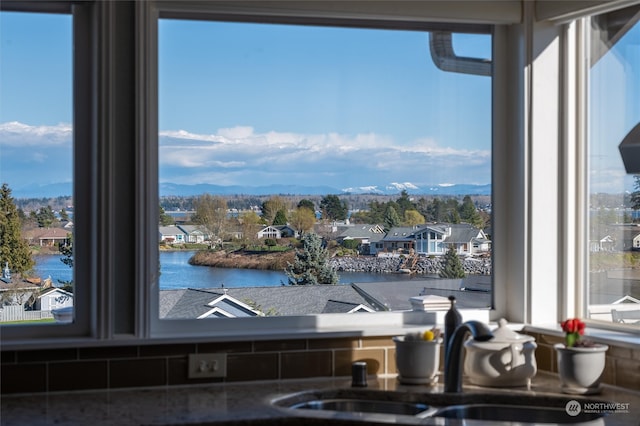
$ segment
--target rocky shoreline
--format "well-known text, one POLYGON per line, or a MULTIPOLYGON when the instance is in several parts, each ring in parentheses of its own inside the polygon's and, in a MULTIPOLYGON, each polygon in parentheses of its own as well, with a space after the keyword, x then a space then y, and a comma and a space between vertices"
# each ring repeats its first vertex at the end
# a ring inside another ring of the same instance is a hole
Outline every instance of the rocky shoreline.
MULTIPOLYGON (((397 273, 405 269, 409 269, 405 264, 406 258, 400 257, 386 257, 360 256, 358 257, 337 257, 331 258, 330 263, 335 267, 338 272, 358 272, 381 273, 397 273)), ((466 274, 481 275, 490 275, 492 271, 491 260, 488 258, 461 258, 463 268, 466 274)), ((444 257, 438 257, 419 257, 417 261, 410 271, 417 274, 438 274, 443 265, 444 257)))
MULTIPOLYGON (((344 256, 346 257, 332 257, 328 262, 339 272, 397 273, 402 272, 409 272, 417 274, 438 274, 443 265, 444 257, 419 257, 413 266, 407 265, 407 257, 344 256)), ((209 266, 229 268, 259 269, 266 270, 284 270, 294 259, 293 251, 282 253, 246 253, 240 252, 226 253, 222 251, 214 252, 201 251, 195 254, 191 259, 189 263, 193 265, 209 266)), ((482 275, 490 275, 492 271, 491 258, 475 258, 467 257, 461 259, 465 274, 482 275)))

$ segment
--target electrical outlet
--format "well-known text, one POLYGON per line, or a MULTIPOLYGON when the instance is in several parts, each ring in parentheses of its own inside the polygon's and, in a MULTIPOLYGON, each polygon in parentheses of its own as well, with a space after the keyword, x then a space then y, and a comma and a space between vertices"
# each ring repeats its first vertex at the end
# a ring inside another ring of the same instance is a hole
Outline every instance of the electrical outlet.
POLYGON ((226 353, 215 353, 213 354, 190 354, 188 362, 188 378, 207 378, 226 377, 226 353))

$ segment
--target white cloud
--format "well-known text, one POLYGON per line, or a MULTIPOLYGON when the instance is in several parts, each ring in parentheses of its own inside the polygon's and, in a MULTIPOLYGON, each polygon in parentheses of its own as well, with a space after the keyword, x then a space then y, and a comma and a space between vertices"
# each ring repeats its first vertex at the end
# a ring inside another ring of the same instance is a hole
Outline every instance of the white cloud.
POLYGON ((15 146, 17 147, 36 146, 44 148, 51 146, 71 145, 72 141, 72 125, 63 123, 53 126, 34 126, 13 121, 13 122, 0 123, 0 146, 15 146))
POLYGON ((474 179, 487 184, 490 180, 490 151, 457 150, 449 147, 441 147, 432 139, 424 138, 402 145, 389 136, 372 133, 349 135, 335 133, 317 134, 305 134, 272 131, 261 134, 249 126, 239 126, 232 128, 219 129, 215 134, 195 134, 182 130, 161 132, 160 157, 162 180, 189 183, 213 183, 235 179, 235 183, 260 185, 272 183, 329 184, 338 187, 356 187, 370 185, 386 185, 390 182, 402 182, 415 181, 426 182, 459 181, 461 176, 466 176, 465 169, 473 168, 474 179))

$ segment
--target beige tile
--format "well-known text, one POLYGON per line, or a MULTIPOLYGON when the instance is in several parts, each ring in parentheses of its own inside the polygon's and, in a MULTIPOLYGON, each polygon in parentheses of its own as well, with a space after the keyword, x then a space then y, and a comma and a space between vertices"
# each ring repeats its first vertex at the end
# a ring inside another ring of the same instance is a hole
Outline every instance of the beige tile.
POLYGON ((615 382, 616 386, 619 386, 637 391, 640 387, 640 364, 637 360, 616 359, 615 366, 615 382))
POLYGON ((377 375, 384 374, 386 370, 386 362, 385 349, 382 348, 378 349, 339 350, 334 351, 334 376, 347 376, 351 375, 351 366, 353 362, 359 361, 363 361, 367 363, 367 374, 372 375, 377 375))
POLYGON ((367 337, 361 338, 361 343, 363 348, 372 347, 391 347, 396 346, 392 340, 392 336, 388 337, 367 337))

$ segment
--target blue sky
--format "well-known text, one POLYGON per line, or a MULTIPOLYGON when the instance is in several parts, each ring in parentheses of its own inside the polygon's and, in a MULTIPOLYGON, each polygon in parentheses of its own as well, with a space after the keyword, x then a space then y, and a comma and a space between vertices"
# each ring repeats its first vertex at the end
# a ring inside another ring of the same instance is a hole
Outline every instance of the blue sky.
MULTIPOLYGON (((341 189, 409 182, 420 187, 456 183, 490 184, 490 78, 438 71, 430 58, 427 33, 411 32, 161 20, 159 36, 159 66, 160 181, 188 184, 255 185, 273 183, 324 184, 341 189)), ((63 15, 50 16, 0 13, 0 180, 8 182, 18 197, 21 187, 71 181, 71 18, 63 15)), ((455 47, 459 54, 489 57, 490 46, 489 36, 456 36, 455 47)))

